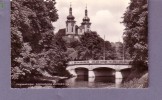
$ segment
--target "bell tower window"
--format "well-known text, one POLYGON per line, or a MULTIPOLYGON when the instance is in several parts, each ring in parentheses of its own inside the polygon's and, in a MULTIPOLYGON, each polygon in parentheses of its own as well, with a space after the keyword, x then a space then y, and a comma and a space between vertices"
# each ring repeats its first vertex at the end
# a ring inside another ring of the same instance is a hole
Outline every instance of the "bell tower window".
POLYGON ((72 28, 72 33, 73 31, 73 26, 72 28))

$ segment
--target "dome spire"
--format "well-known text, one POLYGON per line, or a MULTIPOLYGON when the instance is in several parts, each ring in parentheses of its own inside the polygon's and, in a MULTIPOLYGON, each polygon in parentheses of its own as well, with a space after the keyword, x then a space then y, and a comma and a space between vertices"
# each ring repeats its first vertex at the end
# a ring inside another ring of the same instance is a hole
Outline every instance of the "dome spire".
POLYGON ((68 20, 74 20, 75 18, 72 14, 72 5, 70 1, 69 15, 67 17, 68 20))
POLYGON ((84 19, 83 17, 83 22, 89 22, 90 20, 90 18, 88 16, 87 4, 86 3, 85 15, 84 19))
POLYGON ((86 3, 85 15, 86 16, 88 16, 87 4, 86 3))
POLYGON ((72 6, 70 1, 70 4, 69 15, 72 15, 72 6))

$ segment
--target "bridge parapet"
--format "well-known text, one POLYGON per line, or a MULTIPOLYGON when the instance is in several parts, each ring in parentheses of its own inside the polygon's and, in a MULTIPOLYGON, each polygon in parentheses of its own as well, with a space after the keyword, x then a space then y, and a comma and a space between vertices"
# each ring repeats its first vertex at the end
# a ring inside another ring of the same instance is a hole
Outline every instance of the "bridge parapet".
POLYGON ((109 65, 130 65, 130 62, 132 62, 132 60, 88 60, 86 61, 70 61, 69 60, 68 65, 88 65, 93 64, 91 65, 95 64, 95 65, 99 64, 102 65, 100 64, 109 65))

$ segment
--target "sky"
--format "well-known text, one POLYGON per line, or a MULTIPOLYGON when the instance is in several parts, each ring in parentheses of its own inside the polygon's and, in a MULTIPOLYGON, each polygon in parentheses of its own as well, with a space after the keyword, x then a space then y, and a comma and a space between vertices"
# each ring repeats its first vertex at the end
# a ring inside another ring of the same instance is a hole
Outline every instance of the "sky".
POLYGON ((88 15, 92 24, 91 25, 91 30, 94 31, 95 31, 103 38, 105 34, 105 40, 107 40, 111 42, 122 42, 122 36, 125 26, 121 23, 123 19, 122 20, 123 15, 126 10, 126 7, 128 7, 130 0, 56 0, 57 4, 56 3, 56 7, 58 10, 59 19, 54 23, 53 24, 55 28, 55 33, 60 29, 65 28, 66 26, 65 22, 67 19, 68 14, 69 16, 69 11, 70 3, 71 1, 73 12, 73 16, 75 17, 76 25, 80 26, 81 23, 84 16, 85 16, 85 11, 86 5, 87 3, 88 15))

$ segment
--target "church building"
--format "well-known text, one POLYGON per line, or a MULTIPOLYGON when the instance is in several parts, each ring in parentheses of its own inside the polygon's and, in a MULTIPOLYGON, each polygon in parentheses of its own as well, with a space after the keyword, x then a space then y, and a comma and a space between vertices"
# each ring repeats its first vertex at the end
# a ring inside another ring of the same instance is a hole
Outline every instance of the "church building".
POLYGON ((82 35, 87 32, 91 32, 91 27, 90 29, 91 25, 90 18, 88 16, 88 11, 86 6, 85 13, 85 17, 84 17, 80 26, 76 25, 75 17, 74 17, 72 13, 72 9, 71 4, 69 10, 69 15, 67 16, 66 27, 65 29, 61 29, 58 31, 64 31, 66 36, 70 38, 77 38, 81 36, 82 35))

